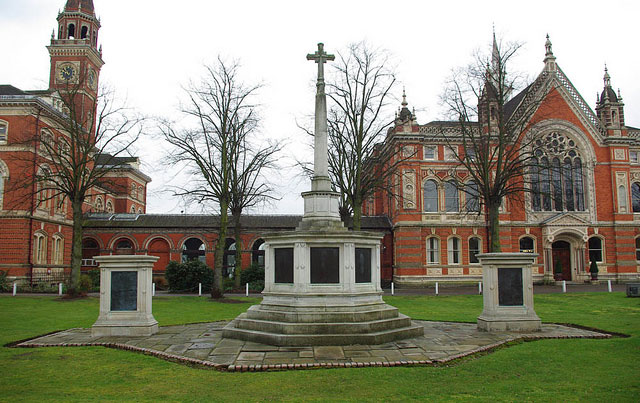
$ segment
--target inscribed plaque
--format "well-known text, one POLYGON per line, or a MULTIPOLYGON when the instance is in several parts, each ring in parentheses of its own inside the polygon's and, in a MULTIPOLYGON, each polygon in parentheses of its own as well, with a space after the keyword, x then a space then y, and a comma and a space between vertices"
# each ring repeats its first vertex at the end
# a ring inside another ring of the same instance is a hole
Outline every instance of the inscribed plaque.
POLYGON ((339 269, 340 265, 339 256, 339 248, 335 247, 318 247, 314 248, 311 248, 311 284, 335 284, 340 282, 339 275, 339 269))
POLYGON ((137 310, 138 279, 136 271, 111 271, 111 311, 133 311, 137 310))
POLYGON ((355 279, 356 283, 366 283, 371 282, 371 248, 355 248, 355 279))
POLYGON ((274 264, 275 270, 275 276, 274 283, 293 283, 294 281, 293 248, 274 248, 275 260, 274 264))
POLYGON ((523 289, 522 268, 498 268, 498 288, 499 306, 519 306, 523 305, 523 289))

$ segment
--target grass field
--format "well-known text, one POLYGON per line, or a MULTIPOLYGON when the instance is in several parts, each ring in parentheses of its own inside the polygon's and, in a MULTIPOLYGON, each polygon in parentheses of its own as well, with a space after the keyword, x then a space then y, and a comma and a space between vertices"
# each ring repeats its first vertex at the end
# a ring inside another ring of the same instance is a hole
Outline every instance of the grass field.
MULTIPOLYGON (((0 401, 157 401, 161 400, 178 401, 362 401, 367 400, 390 401, 426 400, 433 401, 637 401, 640 389, 640 299, 627 298, 621 293, 591 293, 587 294, 548 294, 535 296, 535 310, 544 322, 573 323, 631 335, 631 337, 602 340, 549 340, 521 343, 486 355, 464 360, 452 366, 340 369, 253 373, 226 373, 189 367, 134 353, 96 347, 19 349, 0 347, 0 401)), ((0 295, 0 345, 58 330, 74 327, 90 327, 98 316, 98 300, 94 298, 69 302, 49 296, 35 297, 0 295)), ((161 325, 231 319, 259 300, 252 298, 241 304, 216 303, 199 297, 159 297, 154 299, 154 315, 161 325)), ((462 321, 473 322, 482 310, 481 296, 417 296, 413 297, 387 297, 386 301, 416 319, 462 321)))

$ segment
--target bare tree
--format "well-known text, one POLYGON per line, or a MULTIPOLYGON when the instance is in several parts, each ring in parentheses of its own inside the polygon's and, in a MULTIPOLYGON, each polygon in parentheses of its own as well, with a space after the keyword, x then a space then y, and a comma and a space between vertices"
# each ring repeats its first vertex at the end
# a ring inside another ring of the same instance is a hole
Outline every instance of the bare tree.
POLYGON ((383 136, 393 123, 393 118, 388 108, 391 94, 396 82, 395 74, 389 60, 389 56, 385 51, 370 48, 364 41, 349 46, 346 53, 340 53, 333 67, 334 73, 329 81, 327 94, 334 103, 329 112, 329 170, 335 187, 342 195, 341 215, 343 219, 353 213, 353 229, 360 230, 363 202, 378 190, 391 191, 388 185, 398 163, 393 149, 385 150, 383 154, 376 145, 383 140, 383 136))
POLYGON ((491 55, 477 54, 473 64, 465 68, 454 70, 441 98, 451 117, 457 120, 456 130, 442 130, 438 135, 443 139, 457 164, 450 179, 466 196, 466 211, 483 213, 488 231, 488 252, 501 252, 499 236, 500 226, 499 216, 501 204, 506 199, 524 204, 524 194, 532 189, 528 179, 530 171, 537 168, 538 163, 533 153, 533 145, 537 138, 529 128, 537 122, 532 119, 542 120, 542 114, 536 114, 543 99, 549 96, 545 71, 532 83, 527 85, 521 76, 510 71, 511 62, 521 47, 520 43, 509 43, 503 46, 494 39, 491 55), (520 88, 524 89, 512 98, 513 93, 520 88))
POLYGON ((29 189, 36 193, 35 206, 53 201, 57 211, 64 212, 66 203, 70 202, 73 225, 71 264, 71 277, 67 293, 71 295, 77 295, 82 261, 82 243, 84 219, 83 205, 94 191, 99 188, 115 192, 126 191, 108 177, 109 173, 123 167, 121 156, 126 155, 142 132, 144 119, 115 99, 113 91, 101 88, 95 101, 86 96, 86 86, 84 74, 74 82, 68 81, 65 86, 51 96, 59 110, 52 108, 39 108, 35 113, 51 122, 45 130, 36 129, 25 141, 36 157, 15 154, 19 164, 32 165, 32 175, 26 175, 13 184, 18 188, 29 189), (100 162, 95 161, 99 155, 100 162))
MULTIPOLYGON (((244 208, 250 207, 270 197, 270 187, 262 181, 261 170, 273 162, 273 156, 278 149, 275 145, 256 151, 251 150, 250 136, 257 129, 256 105, 252 101, 261 85, 244 85, 239 78, 239 62, 226 63, 220 56, 214 66, 206 66, 206 73, 198 85, 192 84, 187 90, 189 101, 182 111, 188 119, 186 128, 177 128, 171 122, 164 122, 159 126, 163 136, 173 147, 168 159, 168 163, 185 165, 190 175, 189 183, 176 189, 175 194, 200 203, 212 203, 219 209, 220 219, 214 266, 214 282, 211 293, 212 298, 221 298, 225 295, 222 283, 222 270, 228 226, 229 211, 240 214, 244 208)), ((238 243, 236 250, 242 250, 238 243)))
POLYGON ((229 206, 234 222, 234 234, 236 251, 235 260, 235 284, 238 288, 241 284, 241 267, 243 246, 241 236, 242 231, 241 222, 242 213, 246 210, 269 201, 277 200, 274 189, 264 175, 266 171, 275 168, 277 156, 281 150, 281 143, 273 142, 261 145, 254 141, 252 142, 250 136, 255 132, 257 119, 254 115, 254 121, 237 132, 237 152, 233 154, 234 161, 231 165, 231 181, 229 206))

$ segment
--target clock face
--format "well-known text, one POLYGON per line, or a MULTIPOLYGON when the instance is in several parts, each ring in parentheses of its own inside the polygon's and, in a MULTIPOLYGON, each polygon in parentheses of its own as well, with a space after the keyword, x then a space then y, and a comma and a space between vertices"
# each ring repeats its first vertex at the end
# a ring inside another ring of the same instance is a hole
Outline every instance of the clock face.
POLYGON ((64 81, 70 81, 74 79, 76 74, 75 67, 70 64, 66 64, 61 67, 60 67, 58 71, 58 78, 64 81))
POLYGON ((94 70, 90 69, 88 74, 87 77, 87 82, 89 87, 93 90, 95 90, 97 87, 97 79, 96 74, 94 70))

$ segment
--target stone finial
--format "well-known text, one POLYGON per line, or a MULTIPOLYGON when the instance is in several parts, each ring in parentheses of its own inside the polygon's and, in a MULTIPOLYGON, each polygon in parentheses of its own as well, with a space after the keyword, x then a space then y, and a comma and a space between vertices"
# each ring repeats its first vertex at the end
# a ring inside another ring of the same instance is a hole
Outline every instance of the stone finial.
POLYGON ((51 39, 53 40, 55 37, 55 29, 52 29, 51 39))
POLYGON ((546 51, 546 56, 553 56, 552 48, 552 44, 550 40, 549 34, 547 34, 546 37, 545 47, 546 51))
POLYGON ((552 43, 551 43, 549 35, 547 33, 546 37, 545 48, 546 50, 544 62, 545 64, 545 70, 548 71, 555 71, 556 69, 555 57, 552 50, 552 43))
POLYGON ((606 64, 605 62, 605 67, 604 69, 605 73, 603 78, 604 82, 604 86, 606 87, 610 87, 610 76, 608 72, 608 69, 606 64))
POLYGON ((404 107, 406 107, 408 104, 406 100, 406 94, 404 86, 403 89, 403 96, 402 94, 403 100, 401 104, 404 107))

